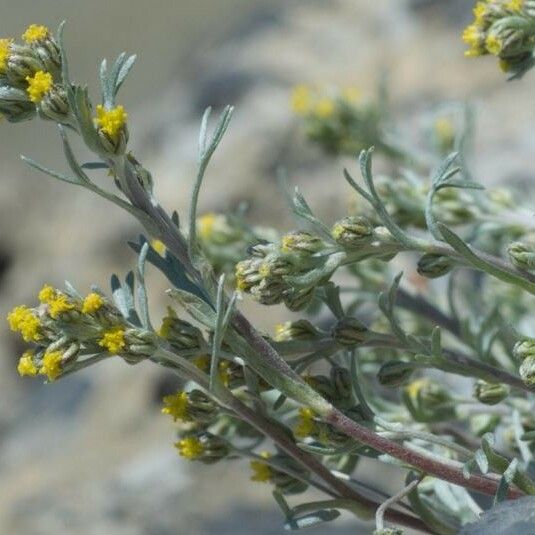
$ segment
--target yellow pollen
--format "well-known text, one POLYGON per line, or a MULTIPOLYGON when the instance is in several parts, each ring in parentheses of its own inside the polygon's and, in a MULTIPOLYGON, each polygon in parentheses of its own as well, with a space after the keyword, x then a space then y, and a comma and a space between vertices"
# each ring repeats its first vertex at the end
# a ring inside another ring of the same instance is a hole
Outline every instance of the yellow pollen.
POLYGON ((218 215, 214 213, 207 213, 199 218, 197 222, 198 234, 200 238, 205 240, 209 239, 213 231, 218 215))
POLYGON ((109 353, 114 354, 118 354, 125 347, 126 343, 124 338, 125 330, 121 327, 115 327, 105 332, 99 343, 100 346, 106 349, 109 353))
POLYGON ((195 460, 201 457, 204 451, 204 447, 200 441, 200 440, 194 437, 187 437, 182 439, 175 443, 175 446, 178 450, 180 455, 190 460, 195 460))
POLYGON ((298 422, 294 430, 294 435, 298 438, 304 438, 310 436, 314 432, 316 425, 314 421, 314 412, 309 408, 300 408, 298 422))
MULTIPOLYGON (((271 467, 267 464, 259 460, 250 460, 250 466, 253 473, 251 477, 251 481, 260 482, 266 483, 270 481, 273 475, 271 467)), ((272 455, 268 452, 263 452, 259 455, 265 459, 269 459, 272 455)))
POLYGON ((47 377, 50 381, 54 381, 61 373, 61 369, 62 353, 58 351, 48 352, 43 356, 42 364, 40 369, 39 374, 48 376, 47 377))
POLYGON ((162 241, 155 239, 151 241, 151 247, 161 256, 165 256, 166 248, 166 247, 162 241))
POLYGON ((76 309, 75 303, 71 302, 66 295, 62 294, 56 294, 55 298, 49 301, 48 302, 48 312, 51 318, 56 319, 63 313, 76 309))
POLYGON ((503 43, 496 35, 491 34, 487 36, 485 42, 485 46, 488 52, 494 55, 499 55, 502 50, 503 43))
POLYGON ((35 103, 39 103, 50 90, 53 85, 53 78, 51 74, 47 72, 41 71, 37 71, 33 77, 27 76, 26 80, 28 83, 27 92, 31 101, 35 103))
POLYGON ((49 31, 46 26, 33 24, 26 29, 22 36, 23 40, 28 44, 47 38, 49 35, 49 31))
POLYGON ((301 115, 305 114, 310 111, 312 101, 310 89, 306 86, 300 85, 294 88, 292 92, 291 99, 291 107, 294 113, 301 115))
POLYGON ((41 324, 39 318, 35 316, 33 312, 27 307, 23 305, 15 307, 8 315, 7 319, 12 331, 20 332, 24 340, 28 342, 39 340, 41 336, 40 331, 41 324))
POLYGON ((51 286, 47 284, 45 284, 40 291, 38 295, 38 298, 41 303, 48 304, 56 298, 56 290, 51 286))
POLYGON ((208 371, 211 359, 209 355, 201 355, 194 357, 192 360, 193 364, 202 371, 206 372, 208 371))
POLYGON ((188 401, 187 393, 183 391, 180 391, 174 394, 163 397, 163 402, 165 406, 162 409, 162 413, 169 415, 173 418, 174 421, 180 420, 184 421, 188 421, 189 419, 187 415, 188 401))
POLYGON ((315 104, 314 109, 315 116, 325 119, 330 117, 333 115, 335 108, 334 104, 332 100, 328 98, 322 98, 315 104))
POLYGON ((81 310, 83 314, 92 314, 98 311, 104 304, 104 299, 100 295, 95 292, 90 292, 84 299, 81 310))
POLYGON ((21 377, 26 376, 34 376, 37 374, 38 370, 33 361, 33 357, 34 355, 32 351, 27 351, 20 357, 17 369, 18 372, 21 377))
POLYGON ((103 105, 97 105, 96 110, 97 116, 95 120, 98 127, 114 141, 117 141, 121 132, 125 126, 128 115, 125 111, 122 105, 116 107, 109 110, 105 109, 103 105))
POLYGON ((0 73, 5 73, 7 67, 7 63, 10 53, 11 45, 13 41, 10 39, 0 39, 0 73))

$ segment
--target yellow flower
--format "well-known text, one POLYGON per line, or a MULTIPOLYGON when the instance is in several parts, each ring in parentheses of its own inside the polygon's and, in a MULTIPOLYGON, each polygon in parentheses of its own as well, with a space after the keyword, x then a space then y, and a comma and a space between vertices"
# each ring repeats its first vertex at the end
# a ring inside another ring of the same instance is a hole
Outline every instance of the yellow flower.
POLYGON ((314 412, 309 408, 299 408, 299 417, 298 422, 294 430, 294 435, 298 438, 304 438, 312 435, 315 430, 316 426, 314 419, 314 412))
POLYGON ((274 338, 275 341, 284 341, 285 338, 284 335, 287 325, 288 321, 287 323, 282 323, 276 324, 274 329, 275 333, 274 338))
POLYGON ((42 360, 42 365, 39 371, 40 375, 46 375, 49 380, 52 381, 56 379, 61 373, 61 369, 62 353, 58 351, 52 352, 46 352, 42 360))
POLYGON ((125 347, 126 343, 124 337, 125 332, 122 327, 118 326, 111 329, 105 332, 99 343, 100 346, 106 349, 109 353, 113 354, 117 354, 125 347))
POLYGON ((161 256, 165 256, 166 248, 166 247, 162 241, 155 239, 151 241, 151 245, 154 250, 161 256))
POLYGON ((27 92, 31 101, 35 103, 39 103, 50 90, 53 85, 53 78, 51 74, 47 72, 41 71, 37 71, 33 77, 29 76, 26 77, 26 81, 28 82, 27 92))
MULTIPOLYGON (((268 482, 272 479, 273 473, 271 467, 267 464, 259 460, 250 460, 250 466, 253 472, 251 479, 252 481, 261 482, 268 482)), ((269 459, 272 455, 268 452, 263 452, 259 455, 265 459, 269 459)))
POLYGON ((485 41, 485 46, 488 52, 494 55, 499 55, 502 49, 503 44, 501 40, 497 36, 493 34, 489 34, 485 41))
POLYGON ((41 325, 40 321, 28 307, 23 305, 15 307, 8 315, 7 319, 12 331, 20 332, 24 340, 28 342, 32 341, 36 341, 41 338, 40 329, 41 325))
POLYGON ((200 440, 194 437, 186 437, 175 443, 175 446, 178 450, 180 455, 190 460, 195 460, 202 456, 204 451, 204 447, 200 441, 200 440))
POLYGON ((209 368, 211 359, 212 358, 208 355, 199 355, 201 356, 197 356, 192 359, 193 364, 202 371, 207 372, 209 368))
POLYGON ((335 108, 334 104, 332 100, 328 98, 322 98, 315 104, 314 108, 314 112, 316 116, 326 119, 332 116, 334 112, 335 108))
POLYGON ((429 384, 429 380, 424 378, 413 381, 406 386, 405 389, 410 398, 415 399, 418 395, 421 390, 429 384))
POLYGON ((473 10, 474 18, 475 16, 474 24, 477 26, 482 26, 484 23, 484 17, 486 16, 487 12, 487 6, 486 2, 479 1, 475 6, 473 10))
POLYGON ((348 87, 343 90, 342 95, 343 97, 347 102, 354 103, 358 102, 361 98, 362 94, 360 90, 358 88, 354 87, 348 87))
POLYGON ((449 142, 454 139, 455 135, 455 131, 454 126, 452 122, 449 118, 445 117, 440 117, 435 121, 434 128, 436 134, 441 141, 449 142))
POLYGON ((174 421, 180 420, 185 421, 189 420, 187 414, 188 402, 188 398, 187 393, 183 391, 180 391, 172 395, 165 396, 163 399, 165 405, 162 409, 162 413, 169 415, 173 418, 174 421))
POLYGON ((128 117, 128 115, 125 111, 122 105, 116 107, 109 110, 105 109, 103 105, 97 105, 96 110, 97 116, 95 120, 98 127, 100 127, 101 131, 107 134, 113 141, 117 141, 121 132, 125 125, 128 117))
POLYGON ((48 312, 51 318, 56 319, 63 313, 76 309, 75 303, 71 302, 66 295, 62 294, 56 294, 56 296, 48 302, 48 312))
POLYGON ((510 0, 510 1, 506 3, 505 7, 510 10, 517 13, 521 11, 524 5, 524 0, 510 0))
POLYGON ((27 44, 47 38, 49 35, 49 30, 46 26, 33 24, 26 29, 22 36, 23 39, 27 44))
POLYGON ((10 48, 12 43, 12 39, 0 39, 0 73, 4 73, 7 67, 7 63, 10 53, 10 48))
POLYGON ((95 292, 91 292, 85 297, 83 302, 81 311, 85 314, 92 314, 98 311, 104 304, 104 299, 99 294, 95 292))
POLYGON ((478 56, 484 53, 483 43, 484 35, 479 28, 479 27, 473 24, 466 27, 462 35, 462 40, 471 47, 469 51, 468 49, 465 53, 466 56, 478 56))
POLYGON ((229 387, 232 376, 232 374, 229 361, 221 361, 218 368, 218 375, 221 381, 225 387, 229 387))
POLYGON ((17 370, 20 376, 34 376, 37 374, 38 370, 33 361, 33 357, 34 355, 32 351, 26 351, 20 358, 18 363, 17 370))
POLYGON ((56 290, 51 286, 47 284, 45 284, 40 291, 38 295, 38 300, 42 303, 48 304, 56 298, 56 290))
POLYGON ((294 88, 292 92, 291 101, 291 107, 294 113, 302 115, 310 111, 312 101, 310 89, 306 86, 300 85, 294 88))
POLYGON ((200 238, 205 240, 209 239, 213 231, 218 215, 214 213, 207 213, 199 218, 197 222, 198 234, 200 238))

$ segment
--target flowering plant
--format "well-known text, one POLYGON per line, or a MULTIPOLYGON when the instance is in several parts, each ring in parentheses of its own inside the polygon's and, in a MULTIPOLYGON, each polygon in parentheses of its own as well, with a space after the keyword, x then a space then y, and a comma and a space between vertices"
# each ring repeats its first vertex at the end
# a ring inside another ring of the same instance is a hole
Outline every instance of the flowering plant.
MULTIPOLYGON (((209 133, 210 109, 203 116, 199 139, 199 166, 187 222, 163 209, 154 194, 152 176, 128 149, 128 115, 116 97, 136 58, 122 54, 111 66, 103 60, 100 71, 101 103, 94 108, 86 88, 71 81, 61 25, 55 37, 45 26, 31 25, 23 35, 24 45, 7 38, 0 41, 0 111, 11 123, 39 117, 57 123, 70 174, 60 174, 24 157, 29 165, 68 184, 83 187, 126 210, 144 226, 147 235, 128 245, 139 255, 135 272, 111 278, 111 297, 97 286, 84 295, 68 282, 63 290, 46 284, 39 293, 37 306, 16 306, 8 316, 9 326, 31 345, 18 362, 20 376, 44 375, 49 383, 116 355, 131 365, 147 360, 182 377, 185 389, 163 398, 163 412, 180 424, 176 448, 183 457, 206 464, 246 457, 250 462, 253 481, 269 483, 289 529, 295 530, 336 519, 343 509, 366 521, 375 518, 377 534, 400 533, 400 527, 385 528, 385 522, 433 533, 453 533, 475 521, 489 504, 482 496, 507 503, 535 493, 535 483, 529 475, 534 447, 533 391, 535 387, 535 340, 519 329, 528 328, 535 285, 535 249, 532 221, 504 190, 485 192, 465 164, 471 125, 470 112, 435 120, 429 152, 422 158, 392 141, 382 95, 376 102, 362 103, 354 90, 327 97, 300 86, 291 101, 302 118, 308 137, 328 153, 360 153, 361 182, 345 169, 346 182, 365 203, 330 226, 318 219, 301 193, 287 190, 289 203, 300 224, 298 229, 281 235, 275 230, 249 225, 241 214, 198 214, 198 202, 205 171, 229 124, 233 109, 227 106, 209 133), (258 332, 239 310, 239 302, 246 294, 265 306, 281 303, 303 317, 276 326, 274 336, 258 332), (352 477, 365 458, 398 466, 407 473, 405 486, 391 496, 352 477), (159 329, 153 327, 144 276, 147 263, 162 272, 170 283, 168 311, 159 329), (395 166, 401 162, 414 168, 397 178, 374 176, 371 145, 395 166), (80 136, 97 160, 80 164, 70 144, 71 136, 80 136), (323 500, 290 504, 311 486, 324 494, 323 500), (100 188, 90 176, 101 169, 110 174, 110 189, 100 188), (401 258, 404 268, 418 272, 408 280, 396 272, 401 258), (465 377, 448 388, 445 379, 465 377), (469 383, 472 393, 455 387, 469 383), (340 274, 352 282, 341 286, 340 274)), ((475 23, 464 32, 471 54, 496 53, 516 75, 528 69, 533 53, 535 18, 530 0, 477 3, 475 23)))

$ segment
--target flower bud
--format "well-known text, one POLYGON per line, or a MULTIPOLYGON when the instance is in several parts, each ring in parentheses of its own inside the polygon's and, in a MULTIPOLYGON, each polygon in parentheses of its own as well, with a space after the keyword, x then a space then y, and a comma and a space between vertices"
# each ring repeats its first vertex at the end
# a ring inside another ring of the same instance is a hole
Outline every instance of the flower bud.
POLYGON ((418 262, 417 267, 417 272, 422 276, 434 279, 445 275, 450 272, 454 264, 448 257, 442 255, 429 253, 422 256, 418 262))
POLYGON ((513 349, 513 355, 517 360, 522 361, 528 357, 535 357, 535 340, 531 339, 525 339, 527 340, 518 341, 515 345, 513 349))
POLYGON ((414 371, 414 366, 409 363, 401 361, 388 361, 382 365, 378 372, 377 378, 381 385, 389 387, 397 387, 402 385, 410 378, 414 371))
POLYGON ((30 46, 24 45, 12 44, 10 48, 10 53, 7 59, 5 75, 11 84, 24 89, 27 85, 26 78, 34 76, 37 71, 46 71, 46 67, 30 46))
POLYGON ((453 417, 455 413, 455 406, 448 391, 438 382, 427 379, 419 379, 408 384, 405 388, 403 394, 403 401, 416 421, 425 422, 436 421, 453 417))
POLYGON ((135 364, 151 356, 155 352, 157 345, 157 336, 151 331, 150 331, 133 328, 131 329, 127 329, 124 334, 124 341, 126 345, 126 350, 121 355, 125 361, 131 364, 135 364))
POLYGON ((519 371, 520 376, 522 380, 527 386, 531 387, 535 387, 535 355, 530 355, 525 358, 520 366, 519 371))
POLYGON ((280 324, 275 327, 275 335, 274 339, 278 342, 296 340, 308 340, 318 338, 320 335, 320 331, 313 325, 309 321, 304 319, 301 319, 296 321, 290 321, 280 324))
POLYGON ((308 307, 311 303, 314 297, 314 287, 310 288, 306 288, 297 290, 289 289, 291 290, 286 289, 284 293, 283 299, 286 306, 290 311, 299 311, 304 309, 308 307))
POLYGON ((203 344, 203 337, 201 331, 186 321, 179 319, 173 309, 168 308, 168 315, 163 320, 162 325, 159 331, 159 335, 168 341, 173 348, 180 350, 200 348, 203 344))
POLYGON ((371 241, 373 237, 373 228, 368 219, 358 216, 349 216, 335 223, 331 230, 331 234, 338 244, 346 248, 352 248, 360 246, 371 241))
POLYGON ((352 317, 346 317, 336 323, 332 331, 332 338, 339 344, 345 346, 353 346, 363 342, 368 338, 368 328, 356 318, 352 317))
POLYGON ((283 252, 293 252, 301 254, 307 254, 312 255, 324 249, 325 244, 321 238, 307 231, 296 231, 285 235, 282 239, 281 248, 283 252))
POLYGON ((68 123, 70 114, 70 109, 65 89, 61 86, 55 85, 52 89, 45 94, 39 104, 39 112, 42 117, 63 124, 68 123))
POLYGON ((331 369, 331 380, 334 392, 334 396, 335 400, 346 400, 351 399, 352 394, 353 390, 350 372, 347 368, 335 365, 331 369))
POLYGON ((259 268, 259 273, 263 278, 272 277, 278 277, 295 274, 296 272, 296 264, 290 259, 289 255, 273 254, 273 253, 266 256, 259 268))
POLYGON ((245 292, 249 292, 262 281, 262 275, 260 275, 259 270, 263 262, 260 258, 253 257, 237 263, 235 268, 236 284, 238 289, 245 292))
POLYGON ((200 433, 188 435, 181 438, 174 446, 179 450, 180 455, 190 460, 198 460, 206 464, 212 464, 227 457, 229 453, 229 448, 227 442, 220 437, 206 431, 200 433))
POLYGON ((498 384, 488 383, 482 380, 478 380, 475 385, 474 390, 474 397, 482 403, 491 405, 497 404, 504 400, 509 394, 510 390, 508 386, 503 384, 498 384))
POLYGON ((262 279, 260 283, 250 289, 250 293, 253 298, 260 303, 266 305, 271 305, 280 303, 284 297, 284 293, 287 289, 287 285, 281 279, 275 278, 271 278, 267 279, 262 279))
MULTIPOLYGON (((270 474, 269 481, 274 484, 277 489, 283 494, 288 495, 293 495, 304 492, 308 487, 308 485, 300 480, 284 472, 273 467, 270 467, 270 474)), ((305 479, 308 475, 308 472, 298 463, 293 459, 283 454, 277 454, 269 457, 274 461, 290 469, 293 473, 302 474, 305 479)))
POLYGON ((49 35, 49 37, 42 39, 31 44, 34 53, 39 59, 44 66, 46 71, 52 73, 57 80, 60 76, 62 63, 61 54, 58 46, 54 40, 49 35))
POLYGON ((508 247, 507 251, 511 261, 517 268, 525 270, 531 270, 535 269, 535 248, 523 242, 512 242, 508 247))
POLYGON ((26 91, 14 87, 6 86, 0 86, 0 113, 10 122, 14 123, 32 119, 36 113, 36 107, 28 98, 26 91))
POLYGON ((244 386, 245 382, 244 370, 242 365, 233 361, 224 360, 219 363, 218 374, 220 379, 224 386, 232 390, 244 386))

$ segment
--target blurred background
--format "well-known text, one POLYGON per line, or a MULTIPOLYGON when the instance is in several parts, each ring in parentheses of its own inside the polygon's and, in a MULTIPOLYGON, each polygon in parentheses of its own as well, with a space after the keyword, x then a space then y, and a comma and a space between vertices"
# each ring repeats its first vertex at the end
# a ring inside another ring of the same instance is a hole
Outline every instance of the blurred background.
MULTIPOLYGON (((348 198, 340 169, 355 162, 326 158, 306 145, 289 105, 290 89, 297 84, 356 86, 365 94, 373 94, 380 76, 386 72, 395 116, 402 123, 417 128, 419 118, 442 102, 471 101, 478 115, 473 169, 485 183, 527 180, 534 144, 531 75, 524 82, 508 84, 492 59, 475 61, 464 58, 460 34, 471 17, 472 0, 150 0, 39 0, 1 0, 0 35, 18 37, 31 22, 55 28, 62 19, 68 20, 65 34, 73 78, 89 85, 95 98, 99 62, 124 50, 138 54, 138 61, 119 98, 128 109, 132 150, 154 175, 157 193, 165 206, 185 214, 195 168, 197 132, 204 107, 234 104, 237 112, 210 169, 201 199, 201 211, 224 210, 246 200, 253 221, 286 229, 293 226, 275 181, 277 167, 283 164, 319 214, 329 222, 345 213, 348 198)), ((250 483, 246 463, 225 463, 210 467, 182 460, 173 448, 174 426, 160 412, 160 398, 174 388, 172 378, 148 365, 128 366, 117 358, 51 385, 17 376, 15 364, 24 347, 3 321, 0 325, 0 532, 25 535, 100 534, 134 535, 283 533, 282 518, 271 499, 269 486, 250 483)), ((53 125, 37 121, 19 125, 0 123, 0 317, 18 303, 32 303, 43 282, 61 286, 66 278, 85 293, 93 282, 106 289, 111 272, 123 273, 133 266, 136 259, 124 242, 141 231, 128 215, 81 190, 61 184, 26 167, 17 157, 21 152, 54 169, 65 169, 61 149, 53 125)), ((263 309, 245 302, 246 311, 267 331, 284 318, 278 308, 263 309)), ((163 315, 165 282, 156 274, 150 274, 154 317, 163 315)), ((355 533, 355 524, 344 518, 336 524, 315 533, 355 533)), ((361 478, 375 483, 386 478, 374 465, 359 468, 361 478)), ((371 533, 371 526, 361 526, 359 533, 371 533)))

